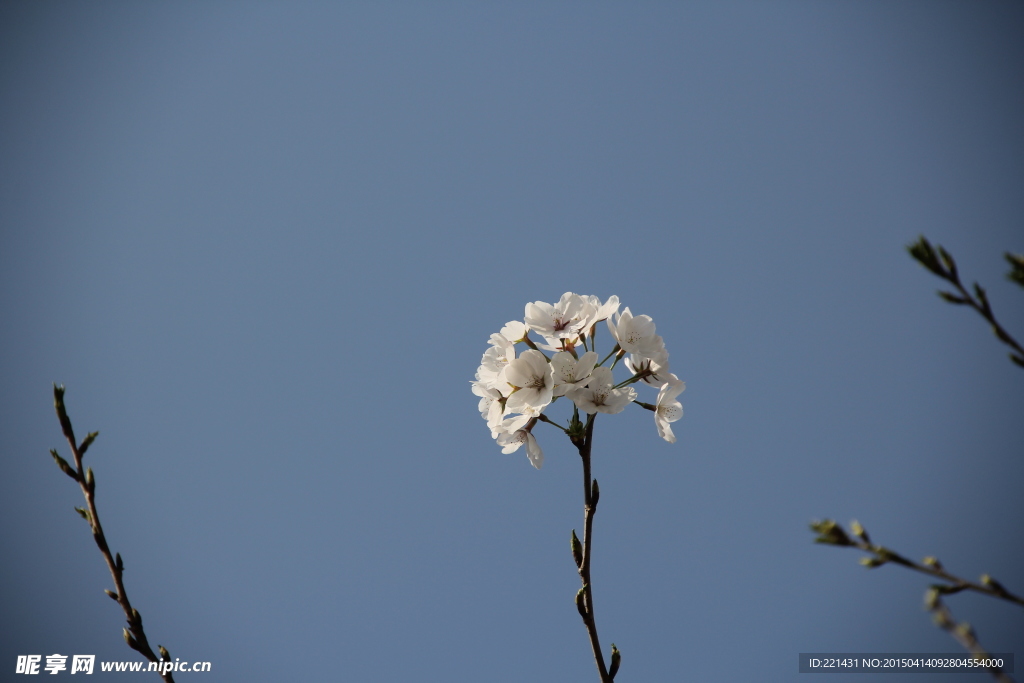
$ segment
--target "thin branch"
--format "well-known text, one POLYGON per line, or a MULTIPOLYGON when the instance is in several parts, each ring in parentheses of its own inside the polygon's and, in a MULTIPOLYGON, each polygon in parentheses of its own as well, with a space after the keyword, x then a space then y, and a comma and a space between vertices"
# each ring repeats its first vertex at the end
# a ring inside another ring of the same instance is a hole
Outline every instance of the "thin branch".
MULTIPOLYGON (((972 654, 975 660, 982 661, 994 659, 980 643, 972 627, 966 622, 956 623, 951 612, 941 599, 945 587, 933 586, 926 594, 925 603, 928 610, 932 615, 935 624, 949 633, 968 651, 972 654)), ((985 667, 999 683, 1014 683, 1013 679, 1004 672, 1001 667, 993 665, 985 667)))
POLYGON ((927 575, 946 581, 949 585, 942 587, 942 593, 949 594, 969 590, 1005 600, 1024 607, 1024 598, 1009 591, 998 581, 986 574, 981 577, 979 582, 973 582, 948 572, 935 557, 925 557, 922 563, 915 562, 883 546, 872 543, 867 533, 858 522, 851 523, 852 536, 833 520, 811 523, 811 529, 819 534, 815 542, 825 544, 857 548, 873 556, 861 558, 861 563, 870 569, 889 563, 897 564, 927 575))
POLYGON ((586 627, 600 677, 602 683, 612 683, 614 675, 617 670, 621 655, 613 644, 611 672, 606 666, 597 631, 594 609, 591 568, 593 521, 600 495, 600 490, 596 480, 591 479, 591 450, 595 415, 589 415, 582 439, 578 438, 573 440, 578 449, 583 465, 584 509, 584 534, 581 548, 573 531, 573 554, 583 586, 577 594, 577 607, 586 627))
POLYGON ((551 420, 547 416, 543 414, 538 415, 537 419, 542 422, 550 424, 559 429, 564 433, 568 434, 568 429, 551 420))
MULTIPOLYGON (((124 638, 129 647, 137 651, 152 662, 172 661, 165 647, 159 646, 161 658, 154 653, 144 632, 141 615, 131 604, 127 596, 123 581, 124 566, 120 555, 111 553, 100 522, 95 502, 95 478, 91 468, 83 470, 83 455, 99 432, 90 433, 78 446, 64 403, 64 387, 54 385, 54 405, 64 435, 71 449, 74 462, 74 469, 52 449, 51 453, 59 467, 70 477, 80 484, 86 503, 86 508, 75 508, 90 525, 94 539, 108 567, 114 582, 115 590, 105 592, 120 605, 127 619, 128 627, 123 629, 124 638)), ((173 677, 170 671, 159 672, 165 683, 173 683, 173 677)))
MULTIPOLYGON (((960 294, 939 290, 938 295, 949 303, 971 306, 990 323, 997 338, 1016 351, 1009 354, 1011 361, 1024 368, 1024 349, 1000 324, 995 317, 984 289, 975 282, 973 286, 974 296, 961 283, 954 259, 941 245, 932 246, 927 239, 921 236, 918 241, 906 247, 912 257, 934 274, 952 284, 960 294)), ((1006 254, 1007 258, 1014 267, 1009 276, 1011 280, 1017 281, 1014 276, 1019 268, 1024 272, 1024 267, 1019 267, 1011 254, 1006 254)))

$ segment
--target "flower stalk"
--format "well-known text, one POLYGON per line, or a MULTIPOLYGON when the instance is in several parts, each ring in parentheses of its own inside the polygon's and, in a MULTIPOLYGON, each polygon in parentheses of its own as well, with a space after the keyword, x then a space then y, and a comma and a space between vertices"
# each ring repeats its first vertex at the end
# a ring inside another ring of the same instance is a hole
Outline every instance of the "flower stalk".
MULTIPOLYGON (((591 568, 593 529, 593 522, 600 494, 596 479, 592 479, 591 468, 591 456, 594 422, 594 415, 590 415, 587 421, 584 438, 577 446, 582 463, 584 492, 584 533, 582 541, 582 559, 577 565, 582 584, 577 605, 587 631, 596 663, 602 683, 611 683, 613 678, 606 666, 598 635, 594 611, 593 588, 591 576, 591 568)), ((574 545, 574 561, 576 558, 576 549, 574 545)), ((575 531, 572 538, 576 540, 575 531)))
POLYGON ((539 470, 545 457, 531 429, 538 420, 555 426, 567 436, 580 455, 583 470, 584 518, 582 541, 573 529, 571 537, 572 557, 582 582, 574 601, 585 626, 602 683, 611 683, 621 664, 621 653, 613 643, 609 667, 606 663, 596 628, 591 570, 594 519, 601 491, 591 469, 594 422, 597 413, 618 414, 633 402, 653 411, 658 435, 670 444, 676 440, 669 425, 682 417, 682 405, 675 399, 686 385, 669 371, 669 354, 649 315, 634 316, 628 307, 620 313, 618 296, 611 296, 603 303, 595 296, 583 296, 567 291, 555 305, 539 301, 526 304, 524 320, 509 321, 498 334, 492 334, 471 388, 480 399, 478 408, 494 439, 506 454, 525 446, 530 463, 539 470), (572 403, 572 416, 567 429, 543 413, 562 396, 572 403), (606 323, 615 345, 599 363, 596 347, 596 330, 599 322, 606 323), (630 385, 642 383, 658 390, 656 404, 637 402, 637 392, 630 385), (631 374, 625 381, 615 382, 613 368, 629 353, 625 363, 631 374), (523 342, 528 348, 517 355, 515 345, 523 342), (531 341, 531 332, 543 338, 544 344, 531 341), (581 421, 581 413, 588 414, 585 422, 581 421), (610 366, 604 364, 614 358, 610 366))

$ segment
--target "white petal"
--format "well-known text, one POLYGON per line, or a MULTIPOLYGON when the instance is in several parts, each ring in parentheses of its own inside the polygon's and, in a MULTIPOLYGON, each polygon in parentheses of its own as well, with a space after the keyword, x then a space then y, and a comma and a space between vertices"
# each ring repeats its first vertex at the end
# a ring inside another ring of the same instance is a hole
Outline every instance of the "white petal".
POLYGON ((540 469, 542 467, 544 460, 544 454, 537 441, 531 432, 526 432, 526 437, 527 455, 531 463, 536 469, 540 469))

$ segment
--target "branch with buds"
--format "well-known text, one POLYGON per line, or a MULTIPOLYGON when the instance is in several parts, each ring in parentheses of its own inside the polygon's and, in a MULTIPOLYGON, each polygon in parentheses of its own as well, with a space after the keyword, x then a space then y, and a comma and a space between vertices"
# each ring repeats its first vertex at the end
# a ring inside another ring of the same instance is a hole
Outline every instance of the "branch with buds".
MULTIPOLYGON (((974 630, 968 622, 956 622, 951 612, 941 599, 941 595, 947 592, 944 586, 933 586, 925 593, 925 606, 931 614, 936 625, 945 630, 979 661, 991 663, 994 659, 980 643, 974 630)), ((1014 683, 1013 679, 1005 673, 1001 667, 993 664, 985 667, 999 683, 1014 683)))
MULTIPOLYGON (((123 637, 127 644, 151 662, 172 662, 169 653, 163 646, 158 645, 159 657, 153 652, 145 633, 140 613, 130 603, 123 582, 124 565, 120 553, 112 554, 99 519, 95 501, 96 480, 91 468, 83 469, 83 457, 99 432, 90 433, 78 444, 64 404, 64 387, 54 385, 54 406, 64 435, 70 447, 74 463, 74 468, 52 448, 50 452, 60 469, 79 484, 85 498, 86 506, 74 508, 89 524, 95 541, 107 565, 113 579, 115 590, 105 590, 106 594, 120 605, 126 617, 128 625, 123 631, 123 637)), ((158 672, 166 683, 174 683, 170 670, 158 672)))
MULTIPOLYGON (((970 625, 965 622, 958 624, 953 620, 951 613, 941 600, 941 596, 969 590, 1024 606, 1024 598, 1010 592, 998 581, 987 574, 982 575, 978 582, 973 582, 948 572, 937 558, 929 556, 918 563, 884 546, 873 543, 864 527, 854 519, 851 523, 849 533, 832 519, 810 523, 811 529, 819 535, 814 539, 816 543, 860 549, 870 555, 860 559, 860 563, 869 569, 892 563, 940 579, 947 583, 931 585, 925 595, 925 604, 937 625, 947 631, 978 659, 989 659, 988 654, 980 644, 970 625)), ((1002 683, 1013 682, 999 667, 989 667, 989 671, 1002 683)))
POLYGON ((973 582, 948 572, 937 558, 930 556, 923 559, 921 563, 915 562, 886 547, 872 543, 868 534, 861 524, 855 520, 851 522, 849 535, 835 520, 827 519, 823 521, 815 521, 810 525, 812 530, 817 533, 816 543, 857 548, 872 555, 860 558, 860 563, 868 568, 874 568, 890 563, 900 565, 942 580, 948 583, 942 589, 943 594, 951 594, 969 590, 1001 599, 1024 607, 1024 598, 1010 592, 999 582, 987 574, 982 575, 978 582, 973 582))
MULTIPOLYGON (((1000 324, 995 317, 985 291, 976 281, 973 285, 973 296, 961 283, 956 264, 952 256, 940 245, 932 246, 927 239, 921 236, 918 241, 907 246, 907 250, 913 258, 930 271, 954 286, 958 292, 939 291, 938 295, 947 302, 958 305, 967 305, 974 309, 990 323, 996 337, 1014 350, 1009 355, 1011 361, 1019 366, 1024 367, 1024 349, 1000 324)), ((1005 257, 1011 265, 1011 270, 1007 275, 1008 279, 1024 287, 1024 256, 1006 253, 1005 257)))

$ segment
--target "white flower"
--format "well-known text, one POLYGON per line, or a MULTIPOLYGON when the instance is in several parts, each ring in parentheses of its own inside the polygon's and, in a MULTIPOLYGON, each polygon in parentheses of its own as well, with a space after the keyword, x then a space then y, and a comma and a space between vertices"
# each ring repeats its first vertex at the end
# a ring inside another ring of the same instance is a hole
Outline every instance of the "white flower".
POLYGON ((510 361, 505 371, 504 380, 519 389, 511 394, 506 402, 506 411, 516 413, 527 413, 541 410, 550 403, 553 397, 553 378, 548 359, 539 351, 531 349, 523 352, 519 358, 510 361))
POLYGON ((478 406, 481 415, 486 421, 492 433, 492 438, 496 438, 497 434, 496 428, 501 423, 503 415, 503 405, 501 399, 504 398, 500 391, 494 388, 490 387, 479 381, 474 381, 472 384, 472 390, 474 394, 481 397, 478 406))
POLYGON ((492 346, 483 354, 477 373, 477 379, 485 385, 492 388, 504 389, 505 385, 504 372, 509 363, 515 359, 515 349, 513 343, 500 334, 492 334, 489 341, 492 346))
POLYGON ((581 326, 581 330, 586 334, 590 334, 589 330, 598 322, 607 319, 617 312, 620 304, 617 296, 613 294, 603 305, 597 296, 584 296, 585 305, 584 312, 584 322, 581 326))
POLYGON ((522 416, 504 421, 501 426, 502 431, 497 438, 498 444, 503 447, 501 452, 508 454, 515 452, 525 443, 527 447, 527 456, 533 466, 538 469, 542 467, 544 454, 532 432, 532 427, 535 423, 533 418, 522 416))
POLYGON ((593 414, 597 412, 612 414, 621 412, 628 404, 636 399, 636 391, 629 387, 615 389, 611 370, 606 367, 598 367, 593 370, 589 383, 586 388, 576 388, 567 392, 566 396, 572 400, 579 409, 589 414, 593 414))
POLYGON ((539 301, 527 304, 525 308, 525 322, 530 328, 550 341, 555 342, 560 339, 571 339, 577 337, 584 323, 585 305, 583 298, 576 294, 567 291, 561 298, 558 303, 554 305, 539 301))
POLYGON ((681 418, 683 411, 681 403, 675 399, 685 388, 685 383, 675 375, 670 373, 666 383, 661 386, 656 403, 655 420, 659 436, 670 443, 674 443, 676 439, 669 424, 681 418))
POLYGON ((550 363, 554 379, 553 393, 555 397, 565 395, 567 391, 585 386, 598 360, 596 352, 588 351, 578 360, 567 352, 557 352, 552 358, 550 363))
POLYGON ((653 387, 659 388, 666 384, 669 372, 668 354, 666 350, 656 358, 647 358, 634 353, 625 359, 624 363, 629 371, 635 375, 645 373, 650 373, 640 380, 653 387))
POLYGON ((646 358, 655 358, 665 351, 664 343, 661 337, 655 334, 655 326, 652 319, 646 315, 633 317, 628 306, 622 313, 615 316, 615 324, 610 317, 607 322, 609 330, 621 348, 628 353, 633 353, 646 358))
POLYGON ((519 342, 524 340, 528 333, 529 329, 527 325, 520 321, 510 321, 500 331, 501 335, 511 342, 519 342))

